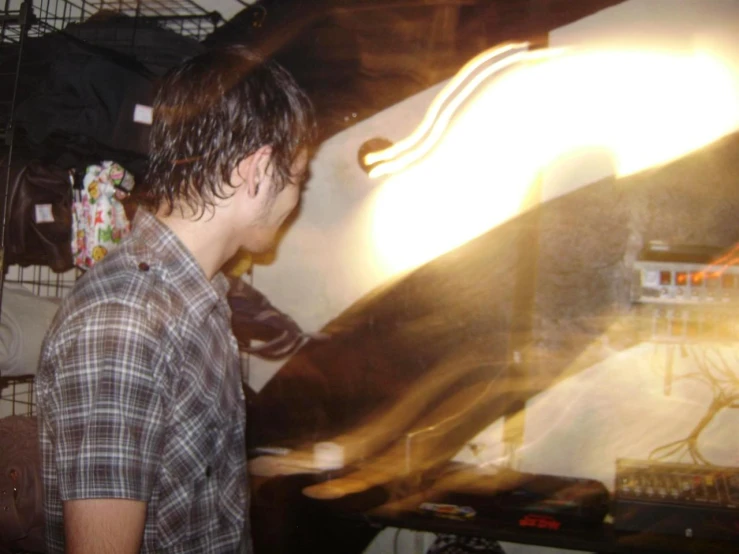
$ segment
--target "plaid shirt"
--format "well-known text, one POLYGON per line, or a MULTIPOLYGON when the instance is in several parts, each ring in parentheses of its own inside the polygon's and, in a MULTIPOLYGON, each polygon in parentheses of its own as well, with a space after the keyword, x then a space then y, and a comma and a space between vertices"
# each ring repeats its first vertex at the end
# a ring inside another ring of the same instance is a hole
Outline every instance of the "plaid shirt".
POLYGON ((141 552, 194 553, 236 553, 248 527, 248 498, 245 450, 245 402, 242 389, 238 348, 230 326, 231 313, 226 300, 227 280, 221 273, 209 282, 195 259, 170 230, 149 213, 139 209, 131 236, 76 284, 50 328, 43 347, 37 380, 38 408, 45 491, 47 541, 50 554, 65 550, 61 501, 90 498, 124 498, 148 502, 147 515, 141 552))

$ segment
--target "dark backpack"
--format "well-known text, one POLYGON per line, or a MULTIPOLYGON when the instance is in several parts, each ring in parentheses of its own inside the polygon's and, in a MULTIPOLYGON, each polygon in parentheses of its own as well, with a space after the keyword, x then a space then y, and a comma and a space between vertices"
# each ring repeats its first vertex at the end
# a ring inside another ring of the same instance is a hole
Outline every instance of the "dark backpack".
MULTIPOLYGON (((19 67, 13 130, 14 145, 28 149, 33 158, 67 167, 79 167, 102 160, 115 160, 140 177, 143 172, 148 154, 148 137, 156 77, 144 65, 125 53, 86 42, 69 33, 59 31, 39 37, 28 37, 21 56, 19 50, 0 45, 0 71, 13 75, 19 67)), ((8 125, 15 83, 14 79, 0 79, 0 125, 8 125)))
POLYGON ((54 51, 45 62, 46 70, 28 96, 19 98, 15 113, 15 126, 38 155, 45 160, 59 160, 65 154, 77 156, 81 163, 95 159, 111 159, 128 164, 132 159, 145 158, 148 152, 149 121, 136 115, 137 104, 148 110, 153 100, 154 88, 152 76, 144 66, 119 53, 84 43, 74 37, 60 33, 46 39, 54 51))
POLYGON ((6 160, 0 160, 0 190, 7 190, 7 223, 5 241, 5 265, 41 265, 50 267, 54 272, 63 272, 73 268, 71 245, 72 213, 72 190, 71 171, 57 166, 36 161, 12 161, 9 172, 6 160))

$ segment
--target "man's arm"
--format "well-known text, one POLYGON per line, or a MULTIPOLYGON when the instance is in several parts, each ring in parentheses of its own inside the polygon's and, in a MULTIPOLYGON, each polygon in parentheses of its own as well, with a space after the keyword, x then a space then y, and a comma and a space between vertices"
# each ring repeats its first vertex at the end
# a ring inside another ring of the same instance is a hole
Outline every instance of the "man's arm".
MULTIPOLYGON (((164 402, 155 372, 158 362, 155 351, 159 345, 155 322, 151 321, 146 311, 115 303, 107 303, 86 311, 82 325, 69 325, 71 335, 60 340, 61 347, 51 352, 48 363, 53 365, 53 380, 39 391, 39 414, 51 437, 45 469, 57 475, 58 499, 63 502, 64 540, 68 552, 98 554, 137 553, 141 544, 149 500, 160 464, 165 425, 163 414, 164 402)), ((61 521, 56 520, 54 530, 59 529, 61 521)))
POLYGON ((66 549, 67 554, 135 554, 139 552, 142 540, 147 510, 147 503, 141 501, 121 499, 84 499, 64 502, 64 518, 66 549))

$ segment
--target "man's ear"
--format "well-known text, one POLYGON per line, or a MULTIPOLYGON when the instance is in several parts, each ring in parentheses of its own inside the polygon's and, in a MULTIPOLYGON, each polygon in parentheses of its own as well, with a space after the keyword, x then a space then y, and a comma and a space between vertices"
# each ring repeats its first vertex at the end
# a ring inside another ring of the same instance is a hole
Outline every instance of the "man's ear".
POLYGON ((271 169, 270 165, 272 153, 272 149, 269 145, 260 147, 257 151, 241 160, 235 170, 236 174, 233 183, 240 183, 240 186, 246 186, 246 191, 250 197, 255 197, 259 191, 268 186, 271 169))

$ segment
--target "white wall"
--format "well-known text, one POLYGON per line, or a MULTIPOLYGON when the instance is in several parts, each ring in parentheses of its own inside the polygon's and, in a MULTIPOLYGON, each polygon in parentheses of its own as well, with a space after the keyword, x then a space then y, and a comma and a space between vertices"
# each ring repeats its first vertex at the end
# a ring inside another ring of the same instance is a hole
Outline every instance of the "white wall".
MULTIPOLYGON (((74 0, 34 0, 34 13, 42 19, 47 20, 52 16, 56 16, 57 20, 50 23, 59 29, 69 22, 80 22, 84 15, 79 7, 83 4, 74 0)), ((226 22, 245 7, 244 4, 252 4, 256 0, 194 0, 196 4, 208 12, 218 11, 226 22)), ((10 0, 6 7, 4 0, 0 12, 6 11, 15 12, 19 10, 23 0, 10 0)), ((109 0, 104 0, 100 9, 106 8, 115 10, 120 7, 114 2, 109 0)), ((84 13, 93 13, 97 10, 88 4, 84 13)), ((124 7, 128 8, 133 4, 127 3, 124 7)), ((174 7, 176 3, 170 3, 169 7, 174 7)), ((160 6, 153 4, 155 10, 160 6)), ((146 0, 142 4, 147 5, 146 0)), ((186 1, 181 4, 186 5, 186 1)))
MULTIPOLYGON (((371 252, 372 223, 368 207, 378 186, 357 167, 357 150, 364 140, 377 136, 400 140, 417 125, 440 86, 391 108, 324 143, 313 164, 313 175, 303 202, 302 212, 281 245, 275 263, 255 268, 255 285, 308 330, 316 330, 388 277, 371 252)), ((645 366, 644 359, 649 359, 646 345, 590 369, 531 400, 525 417, 525 437, 521 470, 594 477, 612 484, 615 456, 641 457, 651 448, 684 435, 700 417, 706 406, 706 391, 694 386, 675 386, 670 396, 664 394, 664 351, 645 366), (671 425, 647 431, 639 428, 644 408, 662 414, 671 425)), ((551 32, 550 45, 642 49, 688 52, 705 48, 732 71, 732 95, 739 87, 739 0, 632 0, 551 32)), ((608 155, 568 156, 545 168, 541 176, 546 197, 555 197, 614 173, 615 165, 608 155)), ((724 413, 704 432, 703 449, 716 463, 737 464, 735 430, 739 424, 735 413, 724 413)), ((500 453, 501 425, 495 424, 476 439, 479 452, 500 453)), ((251 385, 258 391, 277 369, 278 365, 252 363, 251 385)), ((402 533, 399 552, 421 552, 428 544, 428 535, 414 540, 402 533)), ((366 554, 388 552, 396 531, 391 529, 380 535, 366 554)), ((543 552, 543 549, 507 544, 508 553, 543 552)), ((738 129, 739 122, 729 118, 725 133, 738 129)), ((457 458, 475 462, 465 450, 457 458)))
POLYGON ((196 0, 196 3, 208 11, 216 11, 220 13, 223 18, 227 21, 246 7, 242 4, 252 4, 257 0, 208 0, 200 1, 196 0))
MULTIPOLYGON (((357 149, 367 139, 379 136, 395 141, 402 139, 416 127, 443 84, 406 100, 335 136, 323 144, 312 164, 312 174, 299 216, 281 244, 275 261, 269 265, 257 265, 254 271, 254 284, 278 306, 287 311, 307 330, 315 331, 389 276, 373 248, 372 203, 381 186, 363 173, 357 163, 357 149)), ((643 47, 658 48, 668 51, 691 51, 697 44, 709 48, 734 70, 734 91, 739 90, 739 0, 631 0, 554 31, 550 35, 551 46, 602 47, 632 49, 643 47)), ((562 157, 541 172, 545 198, 551 198, 614 173, 614 165, 607 155, 596 151, 588 154, 562 157)), ((435 187, 447 191, 449 203, 453 201, 454 191, 470 179, 455 178, 454 170, 446 174, 443 170, 431 175, 424 174, 422 187, 431 191, 435 187)), ((258 391, 280 366, 251 360, 251 386, 258 391)), ((506 134, 496 138, 492 134, 479 142, 498 142, 504 146, 512 140, 506 134)), ((527 163, 526 153, 501 151, 499 160, 518 155, 523 166, 527 163)), ((430 213, 428 225, 444 220, 445 214, 430 213)), ((554 124, 568 127, 565 113, 557 116, 554 124)), ((407 207, 408 214, 424 210, 420 205, 407 207)), ((551 82, 551 86, 567 92, 566 84, 551 82)), ((607 90, 608 83, 598 83, 594 91, 607 90)), ((459 160, 459 169, 471 165, 471 160, 459 160)), ((644 135, 645 129, 635 129, 634 135, 644 135)), ((466 119, 480 119, 481 115, 474 113, 466 119)), ((472 153, 469 158, 486 157, 472 153)), ((495 168, 489 167, 481 171, 493 172, 495 168)), ((528 121, 535 131, 537 123, 528 121)), ((611 109, 602 105, 603 113, 611 109)), ((510 112, 518 106, 504 108, 510 112)), ((558 130, 551 131, 555 139, 558 130)), ((405 238, 398 233, 399 242, 405 238)))
MULTIPOLYGON (((704 414, 711 399, 710 388, 684 381, 665 394, 666 347, 645 343, 630 350, 618 354, 536 397, 529 403, 525 417, 527 426, 522 469, 563 475, 588 476, 612 485, 616 457, 644 458, 654 448, 687 435, 704 414), (648 427, 643 425, 645 412, 661 425, 648 427)), ((705 51, 729 68, 733 81, 734 107, 739 105, 739 0, 631 0, 549 33, 552 47, 585 45, 591 48, 627 48, 673 52, 705 51)), ((730 410, 719 415, 701 436, 701 447, 714 464, 738 465, 736 431, 739 426, 739 417, 730 410)), ((609 168, 585 157, 570 164, 568 170, 546 174, 544 186, 557 191, 569 190, 610 175, 609 168)), ((689 346, 676 363, 675 375, 684 375, 696 369, 688 356, 689 346)), ((727 348, 722 354, 732 371, 739 374, 735 348, 727 348)), ((727 131, 739 129, 739 121, 734 120, 727 131)), ((697 348, 698 357, 705 352, 697 348)), ((637 128, 634 135, 645 131, 637 128)))
MULTIPOLYGON (((377 186, 360 167, 357 160, 357 151, 366 140, 380 135, 394 141, 401 139, 415 128, 441 86, 437 86, 408 99, 337 135, 322 144, 311 165, 311 178, 302 199, 299 215, 279 246, 274 262, 267 266, 257 265, 254 270, 254 285, 268 296, 276 306, 288 312, 307 331, 317 330, 370 290, 381 283, 384 276, 372 259, 363 254, 372 236, 368 221, 367 203, 377 186)), ((257 392, 269 380, 281 364, 252 358, 250 362, 250 384, 257 392)))
POLYGON ((722 35, 735 41, 738 27, 739 2, 735 0, 630 0, 599 12, 593 15, 554 30, 549 34, 549 45, 554 46, 585 44, 592 46, 653 46, 668 49, 689 47, 696 38, 706 34, 722 35))
MULTIPOLYGON (((734 90, 739 92, 739 0, 630 0, 550 32, 549 43, 551 47, 563 47, 582 46, 595 49, 624 49, 671 52, 694 52, 700 50, 708 52, 723 64, 733 77, 734 90)), ((560 168, 556 168, 545 177, 544 187, 551 190, 566 191, 611 175, 609 165, 593 160, 581 160, 570 161, 560 168)))

